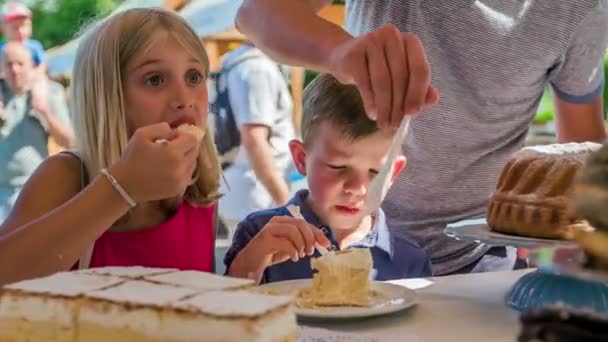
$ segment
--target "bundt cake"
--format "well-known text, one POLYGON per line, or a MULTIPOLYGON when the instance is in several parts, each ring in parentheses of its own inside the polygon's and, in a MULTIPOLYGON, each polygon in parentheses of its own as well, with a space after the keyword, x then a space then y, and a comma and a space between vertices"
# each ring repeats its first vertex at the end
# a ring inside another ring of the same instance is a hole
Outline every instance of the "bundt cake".
POLYGON ((594 227, 604 232, 608 233, 608 203, 608 145, 604 145, 601 149, 591 154, 587 159, 584 166, 578 176, 574 188, 574 201, 576 214, 589 222, 594 227))
POLYGON ((575 235, 575 240, 584 250, 587 256, 585 266, 590 268, 608 270, 608 211, 605 209, 608 208, 608 145, 604 145, 601 149, 591 154, 587 159, 583 168, 579 173, 574 186, 574 202, 575 214, 579 217, 587 221, 596 230, 591 232, 577 232, 575 235))
POLYGON ((582 167, 586 158, 590 153, 599 149, 601 145, 596 143, 586 142, 525 147, 513 155, 504 168, 498 182, 496 190, 491 199, 487 214, 487 220, 490 227, 495 231, 503 233, 532 237, 559 239, 571 239, 574 231, 581 229, 586 229, 587 225, 579 225, 572 209, 571 200, 574 182, 579 171, 582 167))

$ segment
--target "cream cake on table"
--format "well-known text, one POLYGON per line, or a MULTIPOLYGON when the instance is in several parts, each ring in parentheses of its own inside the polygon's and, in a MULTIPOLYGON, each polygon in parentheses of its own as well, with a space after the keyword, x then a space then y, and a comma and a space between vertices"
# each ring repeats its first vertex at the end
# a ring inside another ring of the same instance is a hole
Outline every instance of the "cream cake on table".
POLYGON ((72 273, 66 272, 57 274, 44 278, 30 280, 5 286, 0 293, 0 342, 35 342, 39 341, 70 342, 77 340, 73 314, 78 311, 80 296, 88 292, 102 289, 122 283, 124 280, 114 277, 72 273))
POLYGON ((180 272, 174 272, 145 276, 144 279, 148 281, 163 284, 186 287, 201 291, 226 290, 236 290, 245 289, 254 285, 253 280, 239 278, 227 277, 213 274, 194 271, 182 271, 180 272))
POLYGON ((311 260, 311 267, 317 272, 313 274, 312 284, 312 288, 303 290, 299 296, 299 304, 304 307, 317 306, 369 306, 371 297, 370 294, 370 274, 373 263, 369 249, 365 248, 352 249, 330 252, 320 257, 311 260))
POLYGON ((14 342, 63 341, 73 342, 118 341, 156 342, 235 341, 295 341, 297 327, 291 297, 263 295, 240 290, 252 285, 252 281, 219 276, 200 272, 141 268, 114 268, 59 273, 48 277, 30 280, 6 286, 0 291, 0 341, 14 342))

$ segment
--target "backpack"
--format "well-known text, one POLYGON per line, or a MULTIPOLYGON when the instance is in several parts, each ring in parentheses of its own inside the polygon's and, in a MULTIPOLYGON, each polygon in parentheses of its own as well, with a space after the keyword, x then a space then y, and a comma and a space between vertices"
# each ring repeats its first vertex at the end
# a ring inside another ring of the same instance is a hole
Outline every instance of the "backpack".
POLYGON ((210 125, 218 153, 222 161, 222 169, 224 169, 233 163, 240 145, 240 131, 237 125, 234 113, 231 107, 228 86, 228 73, 237 65, 247 60, 261 57, 263 56, 250 54, 240 57, 228 65, 222 67, 220 71, 210 73, 208 78, 209 82, 208 86, 209 98, 209 113, 210 125))

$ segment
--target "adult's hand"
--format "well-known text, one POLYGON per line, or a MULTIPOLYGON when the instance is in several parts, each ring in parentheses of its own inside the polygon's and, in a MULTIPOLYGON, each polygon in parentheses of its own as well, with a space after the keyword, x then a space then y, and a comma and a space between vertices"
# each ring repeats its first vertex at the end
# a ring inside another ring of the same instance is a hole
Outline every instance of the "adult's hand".
POLYGON ((437 92, 431 85, 431 71, 421 41, 416 35, 400 31, 393 25, 387 25, 381 28, 360 37, 353 37, 344 41, 331 50, 327 58, 327 68, 339 81, 343 83, 356 85, 360 92, 368 115, 373 119, 376 119, 381 127, 398 126, 405 115, 416 115, 424 108, 437 102, 439 97, 437 92))

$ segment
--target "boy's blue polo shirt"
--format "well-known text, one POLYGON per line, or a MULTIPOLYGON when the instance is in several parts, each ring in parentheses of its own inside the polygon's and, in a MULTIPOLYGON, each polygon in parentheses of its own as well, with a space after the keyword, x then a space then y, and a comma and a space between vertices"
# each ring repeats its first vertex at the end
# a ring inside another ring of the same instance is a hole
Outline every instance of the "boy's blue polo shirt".
MULTIPOLYGON (((369 248, 373 259, 373 268, 371 276, 373 280, 388 280, 406 278, 431 276, 431 267, 430 260, 424 250, 414 242, 401 234, 397 235, 391 234, 388 229, 383 211, 380 209, 377 214, 373 228, 364 238, 355 243, 350 244, 345 248, 369 248)), ((250 214, 239 224, 235 233, 232 244, 227 253, 224 260, 227 271, 238 254, 263 227, 275 216, 291 216, 285 206, 250 214)), ((288 261, 268 267, 264 272, 261 282, 264 283, 296 279, 311 278, 313 273, 310 264, 310 257, 306 256, 296 262, 288 261)), ((320 222, 315 213, 305 204, 305 200, 308 195, 308 190, 300 190, 288 203, 298 206, 305 220, 323 231, 334 247, 339 248, 331 230, 320 222)), ((321 256, 316 249, 313 257, 321 256)))

